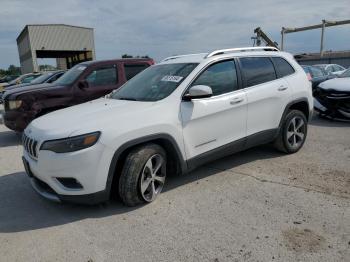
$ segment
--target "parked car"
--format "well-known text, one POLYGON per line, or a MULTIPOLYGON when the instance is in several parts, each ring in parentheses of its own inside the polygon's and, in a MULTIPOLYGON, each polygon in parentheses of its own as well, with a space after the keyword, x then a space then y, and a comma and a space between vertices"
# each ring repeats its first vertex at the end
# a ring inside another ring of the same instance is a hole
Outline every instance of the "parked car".
POLYGON ((4 91, 7 91, 26 86, 33 85, 41 84, 46 83, 52 83, 55 81, 65 73, 65 71, 61 70, 56 71, 42 72, 42 74, 38 77, 29 82, 24 83, 7 87, 6 87, 4 91))
POLYGON ((42 73, 27 73, 29 74, 25 74, 18 77, 4 85, 3 84, 3 88, 5 88, 11 86, 25 83, 29 83, 35 79, 36 78, 42 75, 42 73))
POLYGON ((307 129, 313 106, 311 86, 303 70, 289 53, 279 52, 275 47, 218 50, 211 53, 170 57, 140 73, 109 96, 86 103, 50 113, 33 121, 25 130, 23 135, 24 153, 24 165, 34 188, 40 195, 55 201, 66 201, 91 204, 106 201, 113 194, 118 194, 126 205, 131 206, 154 201, 161 191, 168 173, 185 173, 206 162, 261 144, 273 142, 278 150, 288 153, 296 153, 303 145, 307 135, 307 129))
POLYGON ((339 75, 345 71, 347 69, 337 64, 316 64, 314 66, 322 69, 328 73, 328 74, 335 75, 339 75))
POLYGON ((321 115, 331 119, 342 120, 350 120, 350 69, 348 69, 336 78, 326 81, 320 84, 317 88, 314 93, 315 101, 315 108, 321 115))
POLYGON ((106 95, 118 88, 129 79, 155 62, 151 59, 121 59, 117 60, 97 61, 84 62, 73 67, 53 83, 48 83, 36 85, 26 86, 7 91, 3 94, 4 108, 4 117, 3 115, 4 124, 10 129, 21 132, 33 119, 53 111, 92 100, 106 95))
POLYGON ((58 79, 59 77, 63 75, 65 71, 61 70, 59 71, 45 72, 40 76, 28 83, 24 83, 16 85, 6 87, 3 91, 0 91, 0 104, 4 103, 2 97, 4 92, 7 91, 12 90, 16 88, 20 88, 25 86, 42 84, 45 83, 52 83, 58 79))
POLYGON ((314 91, 316 87, 322 82, 333 78, 337 76, 331 74, 327 74, 327 72, 322 69, 321 68, 307 65, 302 65, 302 67, 307 74, 308 78, 312 83, 312 88, 314 91))
POLYGON ((4 88, 4 86, 7 86, 8 84, 8 82, 10 82, 15 79, 19 77, 18 75, 9 75, 11 76, 6 76, 0 79, 0 92, 2 92, 4 88))
POLYGON ((7 75, 9 76, 5 76, 1 78, 0 79, 0 84, 5 83, 5 84, 13 80, 18 77, 20 76, 16 75, 7 75))

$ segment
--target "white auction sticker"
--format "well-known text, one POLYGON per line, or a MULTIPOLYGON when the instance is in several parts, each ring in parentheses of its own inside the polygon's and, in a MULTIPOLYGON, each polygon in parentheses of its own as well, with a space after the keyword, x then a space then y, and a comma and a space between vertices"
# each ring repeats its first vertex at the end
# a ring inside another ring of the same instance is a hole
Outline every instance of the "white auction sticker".
POLYGON ((183 78, 184 77, 178 76, 173 76, 168 75, 164 76, 161 80, 161 81, 176 82, 176 83, 180 82, 183 78))

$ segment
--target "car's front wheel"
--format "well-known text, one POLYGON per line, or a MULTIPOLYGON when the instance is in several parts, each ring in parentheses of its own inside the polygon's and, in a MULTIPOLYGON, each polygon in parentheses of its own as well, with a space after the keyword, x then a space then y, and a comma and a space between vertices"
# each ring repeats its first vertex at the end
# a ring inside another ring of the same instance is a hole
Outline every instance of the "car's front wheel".
POLYGON ((131 151, 126 158, 119 182, 119 195, 124 203, 129 206, 134 206, 146 202, 152 202, 155 200, 162 190, 164 185, 166 174, 166 153, 163 148, 155 144, 148 144, 136 148, 131 151))
POLYGON ((286 153, 294 153, 300 150, 304 143, 307 135, 307 120, 305 116, 301 111, 297 110, 290 110, 287 114, 283 120, 278 136, 274 144, 277 149, 286 153))

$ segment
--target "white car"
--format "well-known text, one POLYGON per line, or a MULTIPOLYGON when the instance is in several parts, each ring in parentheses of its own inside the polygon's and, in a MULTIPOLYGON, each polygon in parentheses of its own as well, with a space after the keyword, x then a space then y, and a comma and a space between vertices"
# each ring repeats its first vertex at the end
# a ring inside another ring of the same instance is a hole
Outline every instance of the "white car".
POLYGON ((347 69, 337 64, 316 64, 314 66, 322 69, 327 72, 328 75, 336 75, 336 76, 341 74, 347 69))
POLYGON ((129 206, 154 201, 161 191, 167 174, 174 173, 183 174, 209 161, 261 144, 273 142, 277 148, 287 153, 297 152, 303 145, 307 134, 307 124, 311 116, 313 105, 311 85, 302 69, 290 54, 268 47, 218 50, 207 54, 196 54, 170 57, 140 73, 108 97, 57 111, 36 119, 25 129, 23 137, 24 151, 24 164, 33 186, 43 196, 52 200, 93 204, 106 201, 113 195, 119 194, 123 202, 129 206))

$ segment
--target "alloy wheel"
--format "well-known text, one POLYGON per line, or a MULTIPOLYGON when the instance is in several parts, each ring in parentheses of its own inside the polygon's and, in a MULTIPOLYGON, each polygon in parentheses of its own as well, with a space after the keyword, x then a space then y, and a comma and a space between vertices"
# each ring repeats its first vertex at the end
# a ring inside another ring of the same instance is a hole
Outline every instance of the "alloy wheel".
POLYGON ((303 144, 305 137, 305 133, 306 129, 305 126, 305 122, 301 117, 295 116, 290 121, 287 130, 287 141, 289 145, 293 148, 297 148, 301 146, 303 144))
POLYGON ((148 202, 154 201, 161 191, 164 185, 166 173, 165 160, 160 154, 155 154, 148 159, 143 169, 140 182, 140 186, 141 194, 144 200, 148 202))

